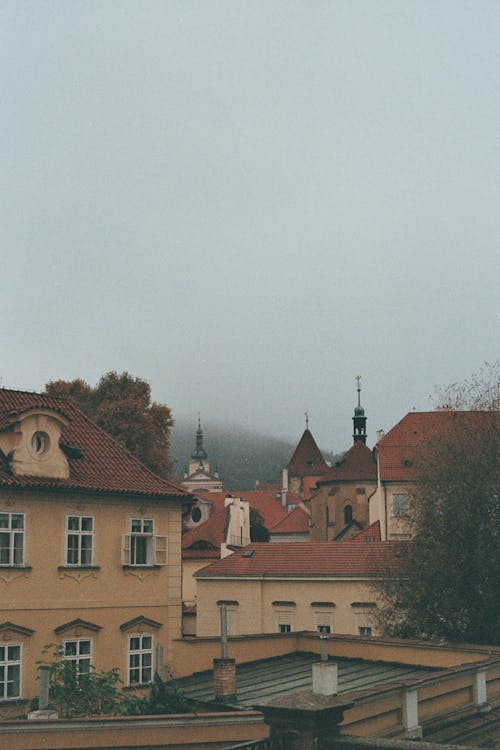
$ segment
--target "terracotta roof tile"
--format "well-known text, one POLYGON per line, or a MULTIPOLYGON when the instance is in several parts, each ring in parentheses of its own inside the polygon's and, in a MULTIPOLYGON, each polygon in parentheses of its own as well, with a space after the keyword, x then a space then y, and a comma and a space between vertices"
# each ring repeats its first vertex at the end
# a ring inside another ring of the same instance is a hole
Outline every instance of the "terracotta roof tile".
POLYGON ((200 542, 207 542, 214 547, 219 549, 224 541, 228 512, 228 508, 223 508, 215 512, 205 521, 185 532, 182 537, 182 549, 187 549, 200 542))
POLYGON ((303 577, 319 575, 324 576, 354 576, 375 575, 384 571, 395 563, 397 550, 405 543, 397 542, 375 542, 368 544, 350 541, 334 543, 297 542, 293 544, 280 543, 254 543, 202 569, 195 577, 226 576, 272 576, 281 575, 303 577))
POLYGON ((329 468, 320 451, 309 429, 306 429, 302 435, 289 463, 287 467, 290 475, 300 477, 316 475, 321 475, 327 472, 329 468))
POLYGON ((377 474, 376 467, 376 463, 372 451, 361 441, 357 441, 351 447, 334 466, 329 469, 328 473, 319 479, 318 482, 339 481, 376 481, 377 474))
POLYGON ((351 541, 356 542, 381 542, 381 534, 380 523, 381 522, 377 521, 372 524, 366 528, 361 530, 359 533, 352 537, 351 536, 351 541))
POLYGON ((306 533, 309 531, 310 521, 310 516, 299 506, 297 506, 291 511, 270 530, 272 534, 301 533, 306 533))
POLYGON ((93 422, 69 400, 51 397, 41 394, 4 389, 0 389, 0 423, 6 428, 7 424, 12 424, 21 413, 34 409, 46 409, 62 413, 69 421, 68 427, 63 428, 61 435, 61 443, 80 448, 83 454, 78 458, 69 457, 70 475, 68 479, 58 479, 15 475, 10 473, 6 467, 0 463, 0 486, 5 486, 54 490, 75 490, 102 493, 119 493, 164 496, 180 496, 191 499, 191 495, 181 488, 157 475, 132 455, 126 448, 116 441, 93 422))
POLYGON ((493 419, 498 423, 500 416, 500 412, 439 410, 431 412, 410 412, 385 435, 381 439, 376 446, 379 452, 380 470, 381 481, 414 481, 418 475, 418 463, 423 450, 430 447, 444 437, 449 431, 450 435, 459 428, 479 435, 487 420, 493 419))

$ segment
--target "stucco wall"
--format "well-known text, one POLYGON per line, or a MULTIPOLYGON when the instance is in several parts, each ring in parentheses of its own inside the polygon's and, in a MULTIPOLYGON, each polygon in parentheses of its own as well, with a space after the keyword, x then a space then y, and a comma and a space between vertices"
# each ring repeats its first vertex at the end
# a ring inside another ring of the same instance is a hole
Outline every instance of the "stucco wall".
POLYGON ((164 659, 168 662, 172 658, 171 643, 181 635, 181 559, 180 554, 181 510, 175 501, 162 500, 156 503, 137 499, 56 495, 1 493, 0 510, 26 514, 25 569, 0 567, 0 623, 9 622, 35 631, 30 637, 8 633, 8 641, 23 643, 22 697, 33 697, 38 691, 36 664, 45 645, 76 637, 91 638, 93 643, 92 663, 100 669, 120 668, 125 678, 127 642, 130 631, 122 632, 120 625, 141 615, 161 623, 162 627, 153 631, 154 642, 164 646, 164 659), (129 569, 122 567, 122 535, 129 533, 129 518, 154 518, 156 535, 168 536, 168 564, 157 568, 129 569), (66 514, 94 516, 94 569, 64 566, 66 514), (57 636, 53 630, 77 618, 93 623, 101 628, 97 632, 73 631, 57 636))
MULTIPOLYGON (((237 634, 273 633, 278 631, 278 612, 290 611, 292 630, 317 630, 317 613, 330 613, 332 632, 357 634, 362 618, 360 608, 352 608, 352 603, 377 602, 370 581, 342 580, 265 580, 240 579, 236 580, 212 580, 200 578, 198 582, 197 636, 216 636, 220 632, 218 600, 228 600, 237 601, 237 634), (272 602, 294 602, 296 606, 277 605, 272 602), (326 603, 334 603, 331 608, 326 603)), ((376 625, 372 617, 373 610, 366 612, 366 625, 371 625, 376 635, 376 625)))

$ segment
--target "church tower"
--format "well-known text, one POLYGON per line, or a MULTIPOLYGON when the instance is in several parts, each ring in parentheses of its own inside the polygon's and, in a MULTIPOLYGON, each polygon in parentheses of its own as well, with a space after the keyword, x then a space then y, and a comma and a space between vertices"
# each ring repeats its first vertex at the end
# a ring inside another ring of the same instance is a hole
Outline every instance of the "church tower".
POLYGON ((190 456, 189 466, 185 471, 182 485, 190 492, 218 492, 223 490, 223 486, 217 469, 211 474, 207 453, 203 445, 203 433, 200 416, 198 416, 198 427, 196 433, 196 438, 195 447, 190 456))
POLYGON ((360 402, 360 398, 361 388, 360 384, 361 380, 361 376, 356 376, 357 385, 358 403, 354 410, 353 423, 353 439, 354 443, 359 442, 366 444, 366 423, 367 419, 365 415, 365 411, 360 402))

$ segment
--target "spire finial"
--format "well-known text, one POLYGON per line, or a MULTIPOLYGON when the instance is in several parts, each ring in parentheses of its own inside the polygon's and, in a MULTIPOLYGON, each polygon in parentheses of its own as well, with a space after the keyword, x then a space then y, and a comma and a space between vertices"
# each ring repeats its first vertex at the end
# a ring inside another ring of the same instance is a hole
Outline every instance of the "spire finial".
POLYGON ((305 418, 306 429, 310 428, 309 427, 309 414, 307 410, 304 412, 305 418))
POLYGON ((361 376, 359 375, 358 374, 355 378, 355 379, 357 383, 358 403, 358 406, 360 406, 360 402, 361 382, 361 376))
POLYGON ((201 414, 202 413, 198 412, 198 429, 201 429, 201 414))

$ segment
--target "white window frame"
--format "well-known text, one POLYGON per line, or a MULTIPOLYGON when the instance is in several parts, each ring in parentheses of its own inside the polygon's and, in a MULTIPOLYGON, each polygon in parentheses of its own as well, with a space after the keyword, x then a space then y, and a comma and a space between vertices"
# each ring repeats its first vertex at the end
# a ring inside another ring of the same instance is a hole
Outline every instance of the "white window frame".
POLYGON ((84 674, 88 674, 92 668, 92 661, 93 643, 91 638, 70 638, 63 641, 63 658, 65 662, 68 662, 74 665, 77 675, 84 674), (76 651, 75 655, 70 655, 66 654, 66 646, 71 643, 76 644, 76 651), (84 642, 89 644, 89 650, 88 654, 81 654, 81 646, 84 642), (81 670, 80 662, 88 662, 88 670, 81 670))
POLYGON ((408 516, 409 512, 409 500, 407 492, 394 492, 392 495, 392 516, 395 518, 404 518, 408 516))
POLYGON ((0 567, 20 567, 24 566, 25 554, 25 542, 26 520, 26 514, 1 510, 0 515, 7 515, 7 527, 0 527, 0 535, 8 535, 8 546, 2 549, 8 549, 8 561, 4 562, 0 562, 0 567), (16 537, 21 537, 21 560, 16 560, 16 550, 20 548, 16 543, 16 537), (14 517, 22 518, 22 528, 13 527, 12 523, 14 517))
POLYGON ((154 674, 154 638, 152 633, 135 633, 128 636, 127 667, 127 684, 130 686, 135 686, 148 685, 152 683, 154 674), (131 671, 139 670, 141 681, 131 681, 131 671), (150 670, 150 679, 146 681, 142 680, 144 668, 150 670), (139 648, 131 649, 132 639, 139 639, 139 648), (148 648, 144 648, 143 641, 144 638, 149 638, 152 645, 148 648), (144 657, 150 654, 150 665, 144 665, 144 657), (138 656, 138 664, 131 665, 132 656, 138 656))
POLYGON ((148 518, 143 519, 139 518, 129 518, 129 533, 122 536, 122 565, 132 567, 148 567, 163 566, 167 565, 168 559, 168 541, 167 536, 162 536, 155 534, 155 524, 154 519, 148 518), (137 539, 146 539, 146 562, 137 562, 137 555, 134 551, 134 541, 137 539), (151 531, 143 531, 145 523, 151 523, 151 531), (133 530, 134 524, 140 524, 142 531, 136 531, 133 530))
POLYGON ((66 514, 65 542, 65 565, 73 567, 82 567, 93 566, 94 562, 95 532, 95 518, 93 515, 73 514, 66 514), (70 536, 76 536, 78 540, 77 550, 78 562, 70 562, 69 558, 70 552, 74 552, 69 547, 69 540, 70 536), (90 557, 90 561, 82 562, 82 538, 86 538, 91 537, 90 557), (91 520, 92 526, 92 530, 82 530, 82 519, 91 520), (70 519, 79 519, 78 529, 69 529, 70 519))
POLYGON ((1 643, 0 648, 5 649, 4 654, 4 659, 0 661, 0 665, 3 669, 2 691, 0 693, 0 701, 7 701, 20 699, 22 695, 22 664, 23 654, 22 643, 14 642, 10 643, 1 643), (18 679, 19 689, 17 695, 7 695, 9 682, 9 670, 17 667, 18 671, 18 679), (9 659, 9 648, 19 648, 19 659, 9 659))

